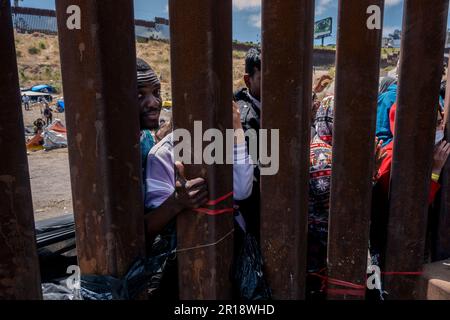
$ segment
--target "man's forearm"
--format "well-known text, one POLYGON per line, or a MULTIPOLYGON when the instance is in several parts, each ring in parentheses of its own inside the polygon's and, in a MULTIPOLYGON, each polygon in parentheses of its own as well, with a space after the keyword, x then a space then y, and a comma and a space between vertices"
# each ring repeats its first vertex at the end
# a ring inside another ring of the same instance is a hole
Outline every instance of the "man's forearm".
POLYGON ((159 207, 146 212, 145 219, 145 225, 147 233, 152 239, 162 232, 165 226, 172 220, 180 213, 184 210, 184 209, 176 199, 174 193, 159 207))

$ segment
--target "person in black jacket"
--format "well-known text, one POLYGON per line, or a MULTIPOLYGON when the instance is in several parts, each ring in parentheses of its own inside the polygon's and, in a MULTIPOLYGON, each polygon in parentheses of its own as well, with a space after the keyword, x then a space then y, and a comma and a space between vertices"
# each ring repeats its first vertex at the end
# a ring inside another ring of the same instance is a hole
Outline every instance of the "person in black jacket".
MULTIPOLYGON (((260 127, 261 109, 261 51, 257 48, 251 48, 246 55, 245 66, 245 72, 244 79, 246 87, 239 90, 235 93, 234 98, 240 109, 242 127, 246 134, 248 143, 253 139, 252 143, 258 144, 258 136, 260 127)), ((247 232, 253 235, 259 240, 260 216, 260 174, 259 167, 256 165, 254 169, 254 182, 252 194, 248 199, 236 202, 245 220, 247 232)), ((255 163, 258 163, 258 159, 253 159, 255 163)))

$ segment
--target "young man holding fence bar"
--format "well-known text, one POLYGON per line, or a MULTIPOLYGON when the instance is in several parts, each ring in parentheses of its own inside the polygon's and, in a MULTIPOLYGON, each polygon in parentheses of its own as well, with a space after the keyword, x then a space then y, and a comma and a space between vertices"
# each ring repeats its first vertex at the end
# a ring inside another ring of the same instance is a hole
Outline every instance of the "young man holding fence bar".
MULTIPOLYGON (((154 239, 159 235, 169 244, 167 249, 171 252, 176 249, 175 219, 177 215, 187 210, 197 209, 207 204, 208 200, 208 189, 205 179, 199 177, 188 181, 184 174, 184 168, 182 164, 174 161, 174 139, 170 129, 162 130, 160 129, 153 139, 141 136, 141 149, 144 168, 145 194, 145 207, 147 212, 145 219, 148 251, 150 255, 154 239), (148 146, 154 144, 149 150, 148 146), (156 139, 160 141, 155 144, 156 139)), ((156 130, 159 123, 159 116, 162 105, 160 94, 160 83, 154 72, 143 60, 137 59, 138 95, 140 114, 141 130, 156 130)), ((245 137, 242 129, 240 115, 238 106, 233 103, 233 127, 236 131, 234 142, 233 189, 233 198, 238 201, 249 197, 252 191, 253 183, 253 165, 246 150, 245 137)), ((161 296, 173 296, 175 291, 167 288, 176 288, 177 282, 176 264, 172 262, 169 266, 164 281, 170 282, 160 286, 163 292, 161 296)), ((239 213, 235 214, 237 224, 245 231, 245 222, 239 213)))
MULTIPOLYGON (((176 248, 175 217, 187 208, 197 208, 205 204, 208 200, 208 194, 206 182, 203 178, 196 178, 177 185, 177 192, 172 191, 158 206, 147 206, 144 220, 145 226, 147 255, 153 257, 160 257, 161 268, 160 275, 155 275, 149 287, 152 299, 178 299, 177 265, 175 260, 169 259, 171 252, 176 248)), ((167 172, 164 167, 153 167, 148 165, 148 156, 153 147, 160 142, 163 144, 164 137, 171 131, 171 125, 167 123, 160 127, 160 115, 162 107, 161 84, 155 72, 144 60, 137 58, 138 103, 140 124, 140 143, 143 179, 143 190, 144 198, 150 192, 146 183, 146 176, 149 175, 149 171, 156 172, 156 175, 163 176, 167 172)), ((175 176, 171 177, 175 182, 175 176)), ((152 192, 158 193, 158 189, 152 192)), ((171 169, 173 173, 173 162, 171 169)))
MULTIPOLYGON (((149 191, 146 186, 145 181, 149 167, 147 160, 150 150, 170 132, 170 123, 159 129, 159 119, 162 107, 161 88, 160 82, 156 74, 150 66, 143 60, 138 58, 137 65, 138 99, 140 115, 140 120, 141 134, 140 141, 143 171, 144 185, 143 187, 145 196, 149 191)), ((182 211, 189 208, 197 208, 205 204, 208 200, 208 195, 206 181, 202 178, 197 178, 188 181, 181 187, 177 189, 177 194, 167 197, 164 202, 154 207, 151 213, 146 215, 145 220, 149 244, 151 244, 154 238, 182 211)))

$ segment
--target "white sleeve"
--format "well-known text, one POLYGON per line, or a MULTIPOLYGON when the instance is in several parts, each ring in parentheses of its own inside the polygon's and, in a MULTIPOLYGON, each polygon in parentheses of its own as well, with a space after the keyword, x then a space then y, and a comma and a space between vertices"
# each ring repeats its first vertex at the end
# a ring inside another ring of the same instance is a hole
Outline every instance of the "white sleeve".
POLYGON ((246 150, 246 143, 234 145, 234 154, 233 177, 233 186, 234 200, 243 200, 248 198, 251 196, 252 192, 254 177, 254 169, 253 164, 246 150))
POLYGON ((162 204, 172 195, 175 190, 175 183, 174 160, 172 149, 169 144, 166 144, 161 147, 157 145, 150 151, 147 161, 146 176, 146 182, 145 207, 149 209, 153 209, 158 207, 162 204))

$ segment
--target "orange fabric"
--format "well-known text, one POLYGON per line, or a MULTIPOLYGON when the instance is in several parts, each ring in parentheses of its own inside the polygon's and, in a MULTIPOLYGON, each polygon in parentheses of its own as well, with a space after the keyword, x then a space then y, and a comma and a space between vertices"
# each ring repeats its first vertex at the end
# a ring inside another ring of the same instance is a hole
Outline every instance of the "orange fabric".
POLYGON ((42 143, 43 139, 41 135, 39 134, 37 134, 27 142, 26 146, 28 150, 32 151, 36 150, 43 149, 42 143))
POLYGON ((48 130, 51 130, 60 133, 67 133, 67 129, 58 121, 57 121, 48 128, 48 130))

